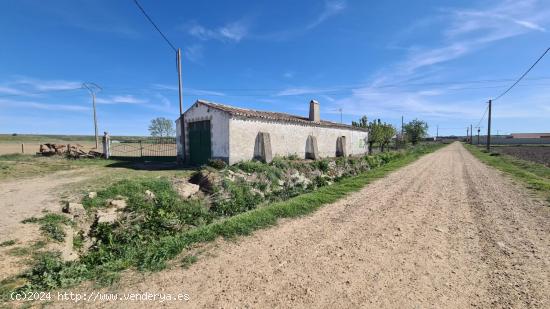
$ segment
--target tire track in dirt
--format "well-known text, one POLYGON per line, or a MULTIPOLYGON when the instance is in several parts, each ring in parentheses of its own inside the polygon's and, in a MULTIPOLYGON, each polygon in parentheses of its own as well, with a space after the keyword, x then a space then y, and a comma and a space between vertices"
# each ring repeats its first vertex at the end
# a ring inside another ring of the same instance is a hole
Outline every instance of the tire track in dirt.
MULTIPOLYGON (((483 249, 480 258, 488 267, 487 273, 490 289, 489 299, 484 300, 487 306, 506 307, 547 307, 549 303, 541 293, 548 294, 549 280, 548 273, 537 274, 536 269, 548 269, 548 245, 550 241, 548 237, 540 237, 530 231, 525 224, 532 215, 533 208, 525 209, 524 205, 499 193, 506 190, 517 191, 517 189, 505 184, 496 184, 490 179, 499 176, 497 172, 489 170, 479 174, 475 161, 464 168, 464 177, 469 185, 467 194, 474 216, 480 237, 480 243, 483 249), (549 242, 545 245, 539 241, 545 239, 549 242), (541 253, 545 251, 547 255, 541 259, 541 253)), ((529 196, 523 192, 515 192, 515 195, 521 199, 530 200, 529 196)), ((550 226, 547 220, 544 225, 547 234, 550 226)), ((462 151, 461 156, 472 156, 462 151)))
MULTIPOLYGON (((182 306, 198 308, 215 307, 380 308, 413 307, 441 308, 486 307, 523 307, 544 308, 549 306, 550 259, 550 209, 531 197, 522 188, 475 159, 458 142, 421 158, 417 161, 370 184, 361 190, 308 216, 292 220, 283 220, 276 226, 233 241, 218 240, 215 245, 209 244, 207 253, 188 269, 173 267, 156 274, 126 274, 120 284, 101 291, 133 293, 188 293, 192 300, 182 306)), ((157 307, 159 303, 129 302, 123 305, 130 308, 157 307)), ((93 307, 110 308, 121 306, 121 302, 94 303, 93 307)), ((181 303, 163 303, 162 307, 182 307, 181 303)), ((56 303, 60 307, 74 307, 73 303, 56 303)), ((88 304, 78 304, 82 307, 92 307, 88 304)))

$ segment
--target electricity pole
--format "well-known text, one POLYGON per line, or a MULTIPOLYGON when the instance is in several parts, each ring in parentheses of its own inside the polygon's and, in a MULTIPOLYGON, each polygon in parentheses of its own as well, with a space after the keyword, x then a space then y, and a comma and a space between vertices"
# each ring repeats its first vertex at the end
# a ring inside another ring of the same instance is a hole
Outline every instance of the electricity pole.
POLYGON ((480 127, 477 127, 477 145, 479 145, 480 133, 480 127))
POLYGON ((470 144, 473 145, 473 128, 471 123, 470 128, 470 144))
POLYGON ((181 48, 178 48, 177 51, 177 60, 178 80, 179 100, 179 105, 180 115, 183 115, 182 96, 182 86, 181 67, 181 48))
POLYGON ((97 123, 96 106, 95 102, 96 92, 98 92, 102 90, 102 88, 96 84, 94 83, 84 83, 83 82, 82 87, 87 89, 90 93, 92 97, 93 110, 93 114, 95 133, 95 144, 96 144, 95 148, 98 149, 99 147, 98 128, 97 123))
POLYGON ((468 141, 469 137, 469 128, 467 127, 466 141, 468 141))
POLYGON ((492 102, 491 98, 488 102, 489 106, 488 107, 488 120, 487 139, 487 151, 490 152, 491 134, 491 118, 492 106, 492 102))
POLYGON ((438 126, 437 124, 436 135, 436 142, 438 138, 438 126))
POLYGON ((401 142, 405 141, 404 140, 404 128, 403 130, 404 124, 404 119, 402 115, 401 122, 401 142))

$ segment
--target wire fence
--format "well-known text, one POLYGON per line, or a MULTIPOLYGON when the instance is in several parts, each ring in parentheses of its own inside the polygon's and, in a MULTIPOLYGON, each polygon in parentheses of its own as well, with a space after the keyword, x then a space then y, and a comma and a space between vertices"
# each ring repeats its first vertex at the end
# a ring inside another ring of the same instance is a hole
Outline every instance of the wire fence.
POLYGON ((171 160, 171 159, 175 160, 177 155, 176 138, 174 137, 164 137, 160 138, 149 138, 141 140, 111 140, 110 147, 110 156, 115 159, 130 159, 139 160, 143 159, 160 160, 166 159, 171 160))

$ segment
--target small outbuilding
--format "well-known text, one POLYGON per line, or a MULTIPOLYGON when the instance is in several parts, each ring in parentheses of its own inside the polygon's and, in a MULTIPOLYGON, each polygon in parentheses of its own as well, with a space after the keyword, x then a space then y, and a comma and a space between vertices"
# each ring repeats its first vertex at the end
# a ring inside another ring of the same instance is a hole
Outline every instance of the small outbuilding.
POLYGON ((295 155, 300 158, 315 159, 326 157, 357 155, 365 154, 367 150, 368 133, 366 129, 344 124, 321 120, 320 116, 319 103, 313 99, 309 104, 309 117, 305 117, 276 112, 259 111, 235 107, 201 100, 197 100, 176 122, 177 128, 178 158, 191 164, 203 164, 212 159, 220 159, 232 164, 242 161, 256 159, 269 162, 276 156, 284 156, 295 155))

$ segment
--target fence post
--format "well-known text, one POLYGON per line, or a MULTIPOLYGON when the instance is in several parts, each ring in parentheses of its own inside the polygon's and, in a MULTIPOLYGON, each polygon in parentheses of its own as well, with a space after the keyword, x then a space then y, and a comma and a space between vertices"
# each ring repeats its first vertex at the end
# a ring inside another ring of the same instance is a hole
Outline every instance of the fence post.
POLYGON ((139 140, 140 150, 140 157, 143 157, 143 151, 142 142, 143 141, 139 140))
POLYGON ((109 132, 104 132, 103 141, 102 139, 103 149, 103 153, 105 158, 108 159, 110 158, 110 137, 108 133, 109 132))
POLYGON ((21 151, 23 155, 24 153, 24 143, 22 143, 21 146, 21 151))

